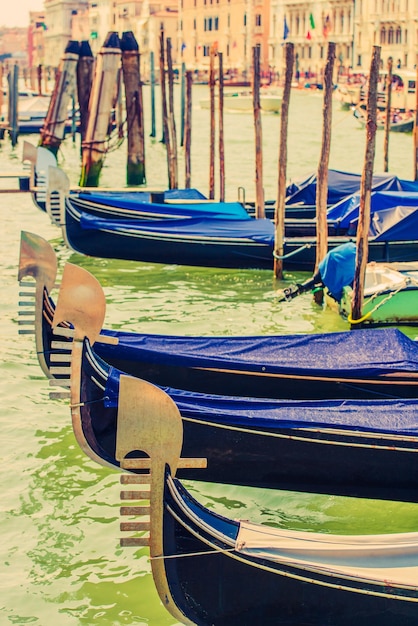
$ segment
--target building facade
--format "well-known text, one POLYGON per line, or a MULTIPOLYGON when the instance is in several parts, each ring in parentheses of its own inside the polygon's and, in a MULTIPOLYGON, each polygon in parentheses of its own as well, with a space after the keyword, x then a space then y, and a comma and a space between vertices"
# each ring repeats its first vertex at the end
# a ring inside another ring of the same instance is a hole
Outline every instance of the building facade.
POLYGON ((61 58, 69 41, 72 40, 89 39, 88 19, 86 20, 89 4, 87 0, 44 0, 45 18, 46 25, 45 38, 45 64, 49 66, 58 67, 61 58))
POLYGON ((284 70, 284 43, 290 40, 295 46, 295 71, 296 77, 321 79, 326 61, 328 41, 333 41, 336 45, 336 58, 337 74, 347 73, 353 65, 354 52, 353 41, 355 4, 354 0, 318 0, 314 2, 302 2, 298 0, 271 0, 271 11, 272 15, 270 37, 269 36, 270 63, 272 72, 279 76, 284 70))
MULTIPOLYGON (((173 61, 179 67, 182 62, 189 69, 206 74, 209 66, 210 51, 212 47, 223 53, 224 67, 227 77, 244 79, 250 77, 252 60, 252 48, 257 45, 260 49, 261 70, 264 76, 280 77, 284 69, 284 43, 291 40, 295 47, 295 74, 304 78, 321 77, 325 66, 328 41, 336 43, 336 71, 339 75, 354 72, 368 72, 373 45, 381 46, 382 67, 386 65, 389 57, 393 58, 394 68, 415 70, 418 47, 418 0, 165 0, 44 0, 44 12, 31 12, 28 33, 28 61, 30 66, 43 61, 46 65, 57 66, 69 40, 88 40, 95 55, 110 31, 122 32, 132 30, 137 39, 144 60, 152 50, 157 61, 159 50, 159 34, 161 26, 172 42, 173 61)), ((26 45, 19 42, 19 29, 3 29, 0 38, 0 50, 13 55, 21 63, 25 63, 26 45)))
POLYGON ((249 77, 252 63, 252 46, 260 46, 260 63, 262 72, 268 71, 268 44, 270 3, 262 0, 180 0, 179 14, 182 60, 187 68, 206 73, 209 66, 210 51, 212 47, 223 54, 223 65, 227 76, 241 78, 249 77))

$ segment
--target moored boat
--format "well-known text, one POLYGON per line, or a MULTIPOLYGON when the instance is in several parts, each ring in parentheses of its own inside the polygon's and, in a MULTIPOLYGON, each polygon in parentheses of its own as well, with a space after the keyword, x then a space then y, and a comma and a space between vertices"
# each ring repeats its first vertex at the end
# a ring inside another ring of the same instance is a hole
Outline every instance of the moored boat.
MULTIPOLYGON (((303 399, 346 398, 356 399, 418 397, 418 344, 396 329, 387 328, 323 334, 216 337, 161 335, 103 329, 96 342, 95 351, 104 360, 119 369, 157 384, 214 394, 303 399)), ((54 251, 48 242, 33 233, 22 232, 19 268, 19 276, 24 288, 20 319, 21 332, 35 332, 37 354, 45 376, 60 378, 65 371, 68 348, 63 339, 59 344, 52 331, 52 322, 56 305, 50 295, 57 271, 57 263, 54 251)), ((97 281, 86 271, 79 267, 66 272, 74 284, 94 301, 97 281)), ((71 330, 68 325, 60 332, 71 330)))
MULTIPOLYGON (((237 625, 256 623, 271 625, 299 624, 345 626, 353 623, 391 626, 395 623, 415 625, 418 615, 418 533, 405 533, 378 535, 337 535, 295 531, 259 525, 246 521, 228 519, 206 508, 190 495, 174 475, 183 468, 197 468, 203 478, 210 459, 186 456, 181 416, 176 405, 163 391, 136 379, 122 376, 120 383, 120 400, 117 418, 116 453, 122 468, 130 473, 122 474, 121 515, 122 546, 149 546, 154 582, 163 604, 176 620, 185 624, 218 625, 237 625)), ((82 388, 79 384, 79 363, 77 355, 73 363, 71 398, 74 431, 81 448, 86 451, 77 415, 85 405, 82 388)), ((88 322, 88 329, 76 328, 79 341, 85 332, 94 331, 88 322)), ((77 341, 76 352, 81 355, 83 342, 77 341)))
MULTIPOLYGON (((235 92, 226 91, 224 94, 224 107, 225 111, 249 113, 253 111, 253 95, 247 91, 235 92)), ((282 98, 278 93, 261 93, 260 98, 260 107, 263 112, 274 113, 276 114, 280 113, 282 98)), ((207 98, 200 100, 200 106, 204 109, 209 109, 210 105, 210 100, 207 98)))
MULTIPOLYGON (((184 477, 209 481, 336 494, 415 501, 417 496, 418 432, 418 399, 396 399, 380 398, 364 400, 339 399, 314 401, 284 400, 194 392, 165 387, 164 392, 179 409, 184 429, 183 453, 187 456, 208 458, 208 467, 202 479, 189 468, 184 470, 184 477)), ((88 293, 79 282, 77 268, 67 264, 53 322, 55 327, 67 337, 68 323, 73 326, 74 341, 60 345, 68 351, 59 355, 61 363, 71 361, 71 369, 61 368, 62 378, 55 383, 64 386, 71 384, 74 427, 83 449, 94 459, 118 467, 116 427, 120 396, 120 388, 124 373, 109 364, 95 353, 94 343, 99 339, 105 312, 105 301, 99 282, 95 281, 88 293), (70 371, 71 383, 65 379, 70 371)), ((142 427, 139 411, 136 427, 142 427)))

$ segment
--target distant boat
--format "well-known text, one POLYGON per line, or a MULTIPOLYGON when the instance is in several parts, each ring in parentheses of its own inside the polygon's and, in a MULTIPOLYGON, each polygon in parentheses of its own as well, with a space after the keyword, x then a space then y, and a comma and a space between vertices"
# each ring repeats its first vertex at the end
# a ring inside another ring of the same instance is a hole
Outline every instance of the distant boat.
MULTIPOLYGON (((414 125, 414 114, 410 111, 392 111, 389 129, 391 132, 406 133, 412 132, 414 125)), ((360 103, 354 108, 353 112, 354 116, 358 121, 361 127, 365 127, 367 119, 366 114, 366 106, 364 103, 360 103)), ((385 130, 385 119, 386 115, 385 111, 379 108, 377 114, 377 130, 385 130)))
MULTIPOLYGON (((253 96, 250 92, 247 91, 243 92, 224 92, 224 108, 226 111, 245 112, 253 112, 253 96)), ((260 104, 262 111, 276 114, 280 113, 282 98, 278 93, 261 93, 260 98, 260 104)), ((202 109, 210 109, 210 98, 200 99, 200 105, 202 109)))
MULTIPOLYGON (((28 90, 29 91, 20 91, 18 97, 18 134, 35 134, 40 132, 43 127, 47 114, 50 102, 50 96, 37 94, 28 90)), ((8 110, 7 103, 2 105, 2 119, 1 126, 7 129, 9 125, 8 118, 8 110)), ((69 109, 68 118, 65 131, 70 133, 72 125, 71 112, 69 109)), ((76 122, 78 123, 78 114, 76 122)))

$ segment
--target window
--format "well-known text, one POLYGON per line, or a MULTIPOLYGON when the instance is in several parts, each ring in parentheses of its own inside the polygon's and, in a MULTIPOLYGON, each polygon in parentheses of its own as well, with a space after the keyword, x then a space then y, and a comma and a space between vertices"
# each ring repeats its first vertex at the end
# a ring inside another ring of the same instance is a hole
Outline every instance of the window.
POLYGON ((255 19, 255 25, 259 27, 262 25, 262 18, 261 14, 256 14, 255 19))
POLYGON ((388 33, 388 42, 389 44, 393 44, 394 40, 394 32, 392 27, 390 27, 388 33))

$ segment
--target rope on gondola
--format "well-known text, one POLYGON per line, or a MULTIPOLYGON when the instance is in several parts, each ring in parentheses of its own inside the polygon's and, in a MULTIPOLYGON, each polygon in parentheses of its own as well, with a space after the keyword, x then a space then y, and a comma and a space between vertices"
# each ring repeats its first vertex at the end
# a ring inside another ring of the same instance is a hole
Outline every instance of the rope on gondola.
MULTIPOLYGON (((354 325, 359 324, 368 319, 376 311, 384 304, 390 300, 391 298, 402 290, 407 286, 409 281, 404 281, 397 289, 390 292, 386 297, 376 304, 373 308, 360 318, 355 320, 351 318, 351 313, 347 316, 347 320, 349 323, 354 325)), ((376 298, 384 292, 384 290, 375 292, 368 302, 369 303, 373 302, 376 298)))
POLYGON ((282 260, 289 258, 301 252, 306 249, 308 249, 312 247, 312 243, 308 243, 303 246, 287 254, 282 256, 278 255, 273 250, 273 256, 275 259, 282 260))
POLYGON ((220 553, 226 553, 235 552, 237 548, 233 548, 223 549, 210 550, 202 552, 192 552, 184 554, 176 555, 177 554, 171 555, 151 556, 150 559, 152 561, 162 560, 177 559, 182 559, 187 557, 200 556, 210 555, 220 553))

